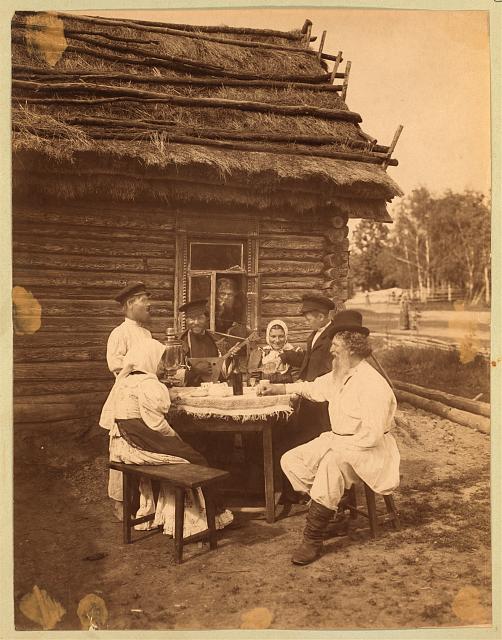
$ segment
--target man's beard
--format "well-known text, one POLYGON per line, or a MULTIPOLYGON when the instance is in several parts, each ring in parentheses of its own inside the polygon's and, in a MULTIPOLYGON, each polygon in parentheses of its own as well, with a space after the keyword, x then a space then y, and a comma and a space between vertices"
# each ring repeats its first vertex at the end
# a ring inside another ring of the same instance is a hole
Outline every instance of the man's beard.
POLYGON ((350 357, 348 353, 342 355, 337 358, 336 363, 333 369, 333 374, 336 382, 341 384, 342 380, 348 372, 350 368, 350 357))

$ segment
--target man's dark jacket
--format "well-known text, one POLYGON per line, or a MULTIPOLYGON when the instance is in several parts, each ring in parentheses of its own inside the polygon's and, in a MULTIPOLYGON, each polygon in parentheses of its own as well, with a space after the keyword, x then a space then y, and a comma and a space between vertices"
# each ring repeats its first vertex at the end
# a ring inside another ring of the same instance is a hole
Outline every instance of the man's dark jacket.
MULTIPOLYGON (((305 381, 312 381, 330 371, 332 367, 332 357, 330 353, 331 342, 335 333, 335 326, 331 322, 318 338, 312 347, 312 341, 317 331, 312 332, 307 341, 307 347, 300 364, 299 359, 301 352, 284 352, 282 359, 292 365, 300 366, 299 379, 305 381)), ((299 446, 319 436, 322 432, 331 430, 327 402, 319 403, 302 398, 297 414, 298 427, 293 446, 299 446)))

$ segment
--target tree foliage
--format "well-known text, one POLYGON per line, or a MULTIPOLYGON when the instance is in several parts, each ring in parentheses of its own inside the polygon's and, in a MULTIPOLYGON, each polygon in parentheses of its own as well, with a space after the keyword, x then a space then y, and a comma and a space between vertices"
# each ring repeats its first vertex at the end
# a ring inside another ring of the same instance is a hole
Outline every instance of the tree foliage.
POLYGON ((462 291, 467 302, 489 301, 490 291, 490 204, 482 193, 471 191, 456 193, 450 190, 435 198, 425 187, 419 187, 400 202, 394 224, 391 230, 385 225, 371 221, 362 221, 355 230, 353 239, 354 255, 350 257, 354 284, 368 290, 396 286, 413 290, 423 299, 433 296, 436 290, 453 289, 462 291))

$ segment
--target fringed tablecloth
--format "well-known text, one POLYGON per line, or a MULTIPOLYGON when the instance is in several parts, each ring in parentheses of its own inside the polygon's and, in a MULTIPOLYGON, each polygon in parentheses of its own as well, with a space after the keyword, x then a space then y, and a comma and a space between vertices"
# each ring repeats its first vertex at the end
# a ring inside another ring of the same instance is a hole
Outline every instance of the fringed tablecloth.
POLYGON ((222 397, 209 395, 202 397, 190 396, 190 388, 178 389, 173 387, 170 392, 172 402, 170 412, 180 412, 200 419, 217 417, 240 421, 260 421, 272 416, 288 418, 294 411, 293 400, 294 396, 290 394, 270 396, 258 396, 253 393, 248 393, 241 396, 228 396, 222 397))

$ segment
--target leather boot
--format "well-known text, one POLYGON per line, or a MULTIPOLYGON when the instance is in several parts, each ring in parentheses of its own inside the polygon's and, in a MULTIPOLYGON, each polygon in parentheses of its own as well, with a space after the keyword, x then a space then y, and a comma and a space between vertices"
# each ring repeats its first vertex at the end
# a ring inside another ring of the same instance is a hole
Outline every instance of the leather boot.
POLYGON ((311 563, 319 557, 322 549, 323 540, 328 522, 335 512, 312 500, 306 519, 306 525, 304 531, 302 544, 295 550, 291 559, 293 564, 304 565, 311 563))

